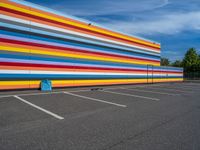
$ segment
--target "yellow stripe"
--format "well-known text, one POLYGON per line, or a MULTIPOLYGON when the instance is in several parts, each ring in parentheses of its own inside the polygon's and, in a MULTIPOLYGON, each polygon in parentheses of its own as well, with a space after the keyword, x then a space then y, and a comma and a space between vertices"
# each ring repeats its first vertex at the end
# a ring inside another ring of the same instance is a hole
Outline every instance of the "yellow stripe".
POLYGON ((73 54, 58 52, 51 52, 43 51, 35 49, 31 49, 31 50, 29 49, 17 47, 4 46, 0 45, 0 50, 7 51, 17 52, 28 53, 44 55, 57 56, 62 57, 66 57, 82 59, 97 60, 103 61, 116 62, 124 63, 135 64, 149 64, 153 65, 158 66, 161 64, 159 63, 140 61, 134 61, 124 60, 116 59, 101 57, 96 57, 87 55, 79 54, 77 53, 73 54))
POLYGON ((25 85, 29 84, 29 81, 0 81, 0 85, 2 86, 7 85, 25 85))
MULTIPOLYGON (((103 80, 52 80, 52 84, 54 85, 59 84, 65 85, 66 84, 76 84, 78 87, 78 84, 89 83, 87 84, 94 83, 103 83, 101 82, 106 83, 116 83, 120 82, 129 83, 136 83, 143 82, 143 83, 147 82, 147 79, 107 79, 103 80)), ((39 80, 35 80, 37 81, 0 81, 0 85, 2 86, 7 85, 25 85, 29 84, 31 85, 36 84, 40 84, 41 81, 39 80)), ((161 78, 163 79, 156 79, 152 80, 155 82, 170 81, 183 81, 183 78, 169 78, 165 79, 161 78)))
POLYGON ((170 78, 162 79, 164 78, 160 79, 153 79, 153 82, 159 82, 166 81, 164 82, 177 81, 183 81, 183 78, 170 78))
POLYGON ((160 48, 160 45, 158 45, 148 42, 142 41, 138 39, 134 39, 128 36, 126 36, 122 34, 112 32, 108 32, 102 29, 98 29, 93 26, 83 25, 84 24, 79 24, 75 22, 68 21, 58 18, 44 14, 39 13, 34 11, 29 10, 14 6, 15 5, 11 5, 9 4, 3 3, 2 6, 8 8, 19 11, 33 15, 39 16, 41 17, 50 19, 56 21, 72 25, 77 27, 81 27, 82 28, 87 29, 98 32, 105 34, 106 34, 117 37, 127 40, 128 40, 142 44, 143 44, 157 48, 160 48))

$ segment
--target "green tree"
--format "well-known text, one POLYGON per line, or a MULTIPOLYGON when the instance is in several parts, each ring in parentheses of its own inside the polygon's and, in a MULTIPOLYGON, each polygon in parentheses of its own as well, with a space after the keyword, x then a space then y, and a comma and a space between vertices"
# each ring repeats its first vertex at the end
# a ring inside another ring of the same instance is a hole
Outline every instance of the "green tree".
POLYGON ((184 58, 183 61, 183 66, 186 72, 192 72, 196 71, 197 67, 198 69, 198 64, 200 63, 199 61, 199 57, 195 49, 194 48, 190 48, 186 53, 184 58))
POLYGON ((170 62, 168 58, 161 58, 161 66, 169 66, 170 62))
POLYGON ((198 67, 198 71, 200 71, 200 54, 199 56, 198 67))
POLYGON ((171 64, 173 67, 182 67, 182 62, 183 61, 177 60, 171 64))

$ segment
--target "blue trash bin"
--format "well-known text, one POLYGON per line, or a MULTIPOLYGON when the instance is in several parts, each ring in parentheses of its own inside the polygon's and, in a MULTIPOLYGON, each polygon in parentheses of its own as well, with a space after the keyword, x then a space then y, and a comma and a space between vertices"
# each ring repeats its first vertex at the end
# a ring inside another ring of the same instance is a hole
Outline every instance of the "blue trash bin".
POLYGON ((41 83, 41 91, 52 91, 52 84, 50 80, 46 79, 44 80, 42 80, 41 83))

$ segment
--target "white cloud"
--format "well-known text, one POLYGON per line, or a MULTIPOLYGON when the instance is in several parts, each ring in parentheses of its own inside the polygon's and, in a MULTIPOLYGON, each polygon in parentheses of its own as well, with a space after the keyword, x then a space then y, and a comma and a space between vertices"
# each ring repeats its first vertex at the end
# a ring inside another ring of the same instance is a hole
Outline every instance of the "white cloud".
POLYGON ((52 5, 52 8, 54 8, 58 10, 61 10, 68 13, 72 15, 82 16, 86 16, 103 15, 119 13, 134 12, 143 12, 141 11, 151 10, 162 7, 168 4, 168 0, 88 0, 86 1, 82 0, 82 1, 75 2, 77 1, 71 2, 67 1, 58 3, 52 5), (78 6, 77 4, 78 2, 78 6))
POLYGON ((198 12, 180 13, 175 13, 169 14, 159 17, 155 19, 150 20, 138 21, 132 20, 124 22, 125 21, 111 21, 103 24, 106 26, 123 32, 141 35, 142 34, 150 34, 148 35, 157 34, 175 34, 179 33, 183 31, 190 30, 200 30, 200 11, 196 11, 198 12))
MULTIPOLYGON (((116 29, 116 30, 137 35, 143 35, 166 34, 176 34, 188 30, 200 30, 200 11, 193 10, 189 11, 176 12, 176 9, 165 9, 167 5, 171 8, 175 3, 177 7, 180 5, 180 1, 176 0, 172 1, 166 0, 97 0, 89 0, 85 1, 82 0, 78 1, 65 1, 52 5, 52 8, 55 8, 56 10, 60 10, 69 14, 81 16, 84 16, 84 18, 89 18, 93 17, 98 18, 96 19, 92 19, 98 22, 99 19, 100 24, 112 29, 116 29), (120 15, 124 16, 113 21, 112 18, 99 18, 98 15, 110 15, 108 14, 120 15), (123 17, 127 17, 125 21, 123 17), (163 9, 156 9, 162 7, 163 9), (155 10, 158 10, 155 14, 155 10), (76 4, 79 3, 79 5, 76 4)), ((183 5, 189 5, 192 0, 186 1, 188 2, 183 5)), ((193 3, 199 1, 197 0, 193 0, 193 3)))

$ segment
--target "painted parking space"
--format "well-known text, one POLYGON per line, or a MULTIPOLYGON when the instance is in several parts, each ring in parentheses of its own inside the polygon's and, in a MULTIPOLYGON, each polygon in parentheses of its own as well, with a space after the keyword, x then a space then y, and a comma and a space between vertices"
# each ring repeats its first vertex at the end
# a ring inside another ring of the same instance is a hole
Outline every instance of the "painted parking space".
POLYGON ((116 106, 121 107, 128 107, 125 105, 121 104, 108 101, 104 100, 103 100, 100 98, 96 99, 98 98, 87 97, 89 96, 84 96, 79 94, 75 94, 70 92, 64 92, 64 94, 65 94, 77 97, 84 99, 90 100, 93 101, 107 104, 116 106))
POLYGON ((125 89, 115 89, 119 91, 114 91, 106 90, 102 92, 105 92, 118 95, 126 96, 133 97, 141 99, 150 100, 159 101, 160 99, 152 97, 142 96, 144 95, 139 95, 136 93, 129 93, 122 91, 125 89), (121 91, 123 92, 120 92, 121 91))
POLYGON ((148 90, 136 88, 130 88, 132 87, 128 88, 121 88, 123 89, 137 92, 149 93, 153 93, 150 95, 154 94, 165 95, 173 96, 177 96, 181 94, 174 94, 167 92, 163 92, 148 90))
MULTIPOLYGON (((156 101, 172 99, 185 94, 191 94, 195 91, 191 91, 180 89, 175 89, 178 87, 184 87, 191 84, 187 83, 169 83, 163 84, 136 85, 107 86, 98 88, 102 90, 92 90, 99 87, 91 87, 71 89, 57 89, 52 92, 26 91, 13 91, 9 93, 1 93, 0 98, 1 105, 2 109, 0 111, 2 111, 1 116, 1 120, 5 120, 6 116, 15 116, 20 116, 18 120, 13 119, 18 117, 9 118, 8 125, 9 127, 9 121, 12 125, 13 122, 22 121, 22 122, 27 120, 27 114, 31 114, 33 120, 50 118, 54 117, 54 118, 62 120, 67 115, 75 114, 92 111, 100 109, 105 109, 109 107, 118 107, 120 108, 133 107, 134 103, 136 105, 140 101, 149 104, 153 101, 156 101), (22 113, 26 114, 23 119, 22 113), (7 115, 6 112, 10 112, 7 115), (7 108, 8 110, 3 110, 7 108), (11 115, 14 113, 16 115, 11 115)), ((200 86, 200 84, 196 84, 195 88, 200 86)), ((6 123, 1 125, 6 127, 6 123)))
POLYGON ((164 84, 164 88, 162 85, 155 86, 158 87, 163 87, 165 90, 165 88, 168 89, 168 88, 176 90, 180 90, 184 91, 187 90, 188 91, 199 90, 199 86, 189 86, 186 84, 166 84, 165 86, 164 84))
POLYGON ((164 87, 166 86, 158 86, 154 87, 140 87, 140 89, 144 89, 148 90, 148 89, 152 91, 161 92, 165 92, 175 94, 179 93, 177 94, 185 94, 194 93, 191 91, 189 91, 181 89, 173 89, 170 87, 166 87, 168 86, 164 87))
POLYGON ((0 128, 3 128, 19 124, 27 122, 34 121, 42 120, 51 118, 50 116, 45 113, 42 112, 37 109, 34 108, 24 103, 13 97, 8 97, 10 98, 4 98, 0 99, 0 128))
MULTIPOLYGON (((86 98, 79 97, 67 94, 62 92, 63 93, 54 93, 50 95, 49 94, 41 95, 23 96, 23 98, 32 103, 43 108, 55 113, 63 117, 73 114, 76 114, 85 112, 94 111, 100 109, 104 109, 110 107, 121 107, 119 106, 115 105, 104 102, 97 101, 86 98)), ((122 108, 124 106, 125 108, 125 105, 121 105, 122 108)))
MULTIPOLYGON (((163 96, 159 94, 155 93, 151 93, 144 91, 137 91, 127 88, 119 88, 121 89, 117 89, 109 90, 109 92, 117 95, 121 95, 127 97, 136 97, 140 100, 145 101, 159 101, 163 99, 163 96)), ((136 90, 139 89, 141 88, 136 88, 136 90)))
MULTIPOLYGON (((181 128, 181 133, 185 132, 187 128, 185 124, 192 125, 191 128, 195 130, 199 128, 198 124, 199 112, 199 92, 188 93, 165 90, 162 89, 169 89, 172 87, 182 87, 187 84, 182 85, 181 83, 174 84, 165 84, 133 85, 100 86, 96 87, 76 88, 56 89, 51 92, 31 91, 17 91, 10 93, 1 93, 0 100, 0 141, 7 141, 5 142, 0 142, 0 149, 11 149, 16 146, 20 149, 26 149, 28 145, 32 145, 37 141, 38 145, 47 144, 49 149, 59 149, 61 145, 64 145, 64 149, 81 149, 85 146, 87 150, 92 145, 92 150, 96 147, 104 148, 107 145, 123 140, 122 138, 131 136, 138 139, 136 135, 146 136, 146 131, 151 130, 152 134, 160 127, 163 133, 167 129, 171 130, 171 126, 175 126, 173 131, 177 131, 181 128), (186 119, 177 123, 176 121, 186 117, 186 119), (61 144, 56 143, 58 140, 61 144), (189 118, 191 122, 187 122, 189 118), (60 117, 56 118, 55 115, 60 117)), ((195 135, 192 133, 187 133, 187 135, 195 135)), ((173 137, 173 132, 168 136, 173 137)), ((162 135, 168 134, 170 132, 167 132, 162 135)), ((33 149, 33 147, 28 147, 29 149, 33 149)))
POLYGON ((161 86, 157 86, 160 87, 162 88, 160 89, 173 90, 179 92, 179 91, 185 93, 183 92, 188 93, 193 93, 194 91, 198 91, 200 88, 200 86, 189 86, 186 84, 169 84, 171 85, 167 85, 163 87, 161 86))
MULTIPOLYGON (((124 93, 120 94, 113 93, 111 89, 106 89, 106 88, 102 90, 92 91, 78 92, 79 96, 80 95, 97 99, 103 99, 107 101, 109 101, 115 103, 123 104, 127 106, 126 110, 127 109, 132 109, 133 107, 137 107, 139 105, 144 105, 146 103, 148 105, 150 105, 158 101, 156 100, 158 99, 153 99, 153 100, 142 96, 134 95, 124 95, 124 93)), ((77 95, 77 92, 75 92, 76 93, 77 95)))
POLYGON ((184 86, 191 87, 195 87, 193 88, 198 87, 200 86, 200 83, 193 83, 187 82, 183 82, 181 83, 170 83, 170 85, 184 86))
POLYGON ((13 97, 28 105, 43 112, 49 115, 54 117, 54 118, 62 120, 63 119, 65 118, 63 117, 58 115, 48 110, 43 108, 28 101, 23 98, 22 98, 18 96, 15 96, 13 97))

